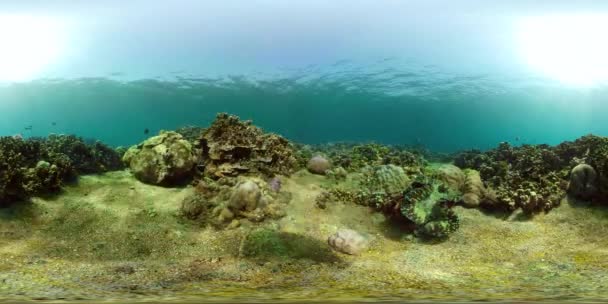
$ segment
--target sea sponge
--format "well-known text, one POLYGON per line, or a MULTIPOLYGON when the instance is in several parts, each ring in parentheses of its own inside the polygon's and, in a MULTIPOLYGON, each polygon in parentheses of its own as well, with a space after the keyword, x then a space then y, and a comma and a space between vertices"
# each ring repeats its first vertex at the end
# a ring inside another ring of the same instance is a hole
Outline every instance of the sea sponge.
POLYGON ((321 155, 318 155, 313 157, 308 161, 307 166, 308 171, 314 174, 325 175, 327 171, 331 168, 331 164, 329 160, 321 155))
POLYGON ((159 185, 168 185, 177 184, 192 176, 193 169, 197 161, 192 145, 179 134, 175 132, 162 132, 157 136, 151 137, 142 143, 129 149, 123 157, 123 161, 128 164, 134 176, 142 182, 159 185))
POLYGON ((597 183, 597 174, 594 168, 589 165, 585 164, 579 164, 572 169, 570 176, 570 181, 568 189, 568 192, 576 197, 583 199, 589 199, 596 195, 598 190, 597 183))

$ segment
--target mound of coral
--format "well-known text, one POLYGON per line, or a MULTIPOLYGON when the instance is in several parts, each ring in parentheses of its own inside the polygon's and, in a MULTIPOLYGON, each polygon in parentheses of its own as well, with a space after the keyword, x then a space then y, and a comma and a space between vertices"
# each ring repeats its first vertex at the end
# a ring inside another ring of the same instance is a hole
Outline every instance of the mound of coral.
POLYGON ((0 205, 26 199, 31 196, 54 192, 58 191, 64 183, 80 174, 89 174, 121 169, 122 165, 119 154, 111 148, 99 142, 88 144, 81 138, 70 135, 51 135, 47 138, 38 138, 26 139, 11 137, 0 137, 0 205))
POLYGON ((195 187, 195 191, 182 201, 181 216, 196 221, 204 225, 211 225, 218 228, 228 227, 234 228, 243 224, 248 225, 270 219, 278 219, 285 215, 284 209, 291 199, 291 194, 276 188, 270 183, 255 177, 240 177, 232 179, 223 179, 219 181, 208 178, 201 179, 195 187))
POLYGON ((241 174, 250 173, 260 174, 271 177, 278 174, 285 175, 290 175, 297 166, 297 162, 293 148, 289 141, 278 135, 270 133, 265 133, 259 128, 253 125, 251 121, 242 121, 236 116, 220 113, 210 127, 205 130, 199 139, 198 147, 202 152, 202 160, 204 168, 204 175, 217 180, 222 177, 233 177, 241 174))

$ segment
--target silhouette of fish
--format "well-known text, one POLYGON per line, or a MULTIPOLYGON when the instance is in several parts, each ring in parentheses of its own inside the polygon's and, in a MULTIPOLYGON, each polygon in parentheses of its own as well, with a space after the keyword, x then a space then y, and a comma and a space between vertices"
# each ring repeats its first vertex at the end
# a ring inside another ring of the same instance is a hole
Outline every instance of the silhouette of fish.
POLYGON ((148 135, 150 131, 149 130, 147 127, 145 130, 144 128, 144 134, 147 135, 148 135))
POLYGON ((56 122, 52 122, 51 124, 52 126, 56 126, 56 122))
POLYGON ((23 128, 26 130, 30 130, 31 131, 33 127, 30 125, 23 128))
POLYGON ((521 140, 520 139, 520 137, 518 136, 514 139, 517 141, 521 140))

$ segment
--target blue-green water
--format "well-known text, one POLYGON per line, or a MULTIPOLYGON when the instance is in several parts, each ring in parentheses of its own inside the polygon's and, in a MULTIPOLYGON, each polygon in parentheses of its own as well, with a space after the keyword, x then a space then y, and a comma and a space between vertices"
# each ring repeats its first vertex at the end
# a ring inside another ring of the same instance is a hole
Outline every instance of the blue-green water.
POLYGON ((391 144, 422 145, 436 151, 446 152, 474 148, 487 149, 505 140, 515 145, 545 143, 554 144, 590 133, 608 135, 608 124, 603 123, 608 111, 605 101, 608 97, 608 90, 600 88, 572 89, 547 81, 532 81, 528 79, 504 79, 488 76, 446 75, 436 71, 403 71, 387 68, 347 70, 348 65, 339 65, 328 68, 317 68, 262 78, 254 75, 213 78, 179 76, 169 79, 124 80, 105 78, 92 78, 65 80, 40 80, 2 86, 0 90, 0 108, 3 118, 0 122, 0 135, 46 136, 50 133, 68 133, 101 140, 115 146, 131 145, 145 139, 144 129, 149 129, 151 133, 188 125, 207 126, 218 112, 229 112, 254 121, 256 125, 301 143, 322 143, 340 141, 377 142, 391 144))

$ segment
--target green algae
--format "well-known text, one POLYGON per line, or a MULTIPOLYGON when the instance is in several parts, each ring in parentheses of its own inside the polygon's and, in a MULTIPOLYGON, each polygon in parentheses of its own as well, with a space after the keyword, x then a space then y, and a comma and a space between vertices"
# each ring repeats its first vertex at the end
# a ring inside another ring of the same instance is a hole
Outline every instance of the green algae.
POLYGON ((329 249, 326 243, 298 234, 277 231, 267 228, 260 228, 249 233, 244 240, 243 249, 243 256, 260 259, 284 258, 293 259, 309 259, 316 262, 331 263, 340 261, 337 255, 329 249))

